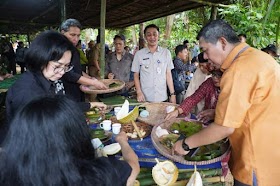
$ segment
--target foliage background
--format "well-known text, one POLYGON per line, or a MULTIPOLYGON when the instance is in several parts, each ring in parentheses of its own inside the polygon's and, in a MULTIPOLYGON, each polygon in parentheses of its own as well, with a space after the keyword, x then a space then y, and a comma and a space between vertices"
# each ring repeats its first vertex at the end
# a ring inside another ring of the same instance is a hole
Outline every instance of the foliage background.
MULTIPOLYGON (((217 19, 224 19, 232 25, 238 34, 244 32, 247 36, 247 41, 250 45, 260 49, 272 43, 273 43, 279 46, 280 26, 280 0, 231 0, 225 5, 217 5, 217 19)), ((168 17, 164 17, 143 23, 144 26, 153 23, 159 26, 161 31, 160 38, 160 45, 169 48, 172 52, 176 46, 187 39, 191 42, 196 41, 196 36, 198 32, 210 19, 213 6, 207 5, 206 6, 196 9, 175 14, 172 19, 173 20, 171 25, 167 25, 167 21, 168 17), (170 26, 171 31, 169 35, 165 34, 167 26, 170 26)), ((117 30, 107 29, 105 33, 105 41, 112 50, 113 48, 113 39, 114 35, 119 34, 125 35, 128 46, 133 49, 137 46, 139 37, 140 25, 134 25, 129 27, 117 30)), ((95 40, 98 33, 98 29, 84 29, 81 34, 81 40, 86 44, 91 40, 95 40)), ((24 41, 26 45, 28 40, 26 35, 10 35, 11 42, 24 41)), ((35 33, 29 37, 31 41, 36 35, 35 33)))

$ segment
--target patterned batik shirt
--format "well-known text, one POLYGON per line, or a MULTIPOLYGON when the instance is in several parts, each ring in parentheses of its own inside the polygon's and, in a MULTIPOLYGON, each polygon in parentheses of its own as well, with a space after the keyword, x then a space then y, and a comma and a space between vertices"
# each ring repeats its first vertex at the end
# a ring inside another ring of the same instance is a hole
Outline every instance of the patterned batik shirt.
POLYGON ((219 88, 215 86, 212 78, 208 78, 207 80, 202 83, 196 91, 192 95, 188 97, 183 101, 179 107, 182 109, 184 114, 188 114, 194 106, 196 106, 200 101, 204 99, 205 103, 203 110, 211 109, 215 109, 217 102, 220 90, 219 88))

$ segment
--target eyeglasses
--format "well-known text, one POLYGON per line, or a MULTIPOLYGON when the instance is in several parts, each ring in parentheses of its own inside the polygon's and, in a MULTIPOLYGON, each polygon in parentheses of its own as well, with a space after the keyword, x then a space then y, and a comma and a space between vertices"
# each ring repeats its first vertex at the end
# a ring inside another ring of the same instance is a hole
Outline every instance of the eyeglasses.
POLYGON ((66 73, 67 72, 71 71, 73 69, 73 65, 70 65, 62 67, 54 66, 50 63, 53 68, 53 72, 55 73, 59 73, 63 71, 66 73))

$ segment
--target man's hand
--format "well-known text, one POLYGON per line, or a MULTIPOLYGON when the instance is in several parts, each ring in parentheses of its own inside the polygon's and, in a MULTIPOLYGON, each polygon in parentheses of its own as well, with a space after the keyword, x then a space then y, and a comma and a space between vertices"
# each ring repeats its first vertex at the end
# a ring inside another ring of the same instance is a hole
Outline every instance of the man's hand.
POLYGON ((170 98, 170 102, 176 104, 176 96, 175 95, 171 95, 170 98))
POLYGON ((175 110, 167 114, 167 117, 166 115, 165 120, 170 120, 170 119, 178 117, 179 113, 178 109, 175 109, 175 110))
POLYGON ((116 137, 116 139, 115 137, 116 142, 120 143, 124 142, 128 142, 128 138, 125 132, 123 131, 121 131, 116 137))
POLYGON ((203 111, 202 111, 197 115, 197 119, 202 122, 205 123, 206 123, 211 120, 214 120, 215 114, 215 109, 208 109, 203 111))
POLYGON ((108 75, 108 79, 114 79, 114 74, 113 73, 109 73, 108 75))
POLYGON ((92 85, 98 89, 104 90, 109 88, 105 85, 105 84, 100 81, 96 79, 92 79, 92 85))
POLYGON ((137 101, 140 102, 145 102, 145 97, 143 93, 142 94, 142 90, 141 92, 137 92, 137 101))
POLYGON ((183 140, 180 140, 178 141, 173 145, 172 150, 172 155, 176 154, 181 155, 185 155, 189 153, 189 151, 185 151, 182 147, 183 140))

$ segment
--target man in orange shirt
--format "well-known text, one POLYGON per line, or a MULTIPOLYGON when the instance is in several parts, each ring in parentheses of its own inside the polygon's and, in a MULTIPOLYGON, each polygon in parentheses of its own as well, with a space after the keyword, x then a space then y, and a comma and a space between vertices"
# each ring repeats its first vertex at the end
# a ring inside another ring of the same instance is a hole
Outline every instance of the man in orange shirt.
POLYGON ((201 48, 204 52, 204 58, 212 61, 214 65, 224 71, 221 81, 221 91, 216 108, 214 122, 209 126, 198 133, 177 142, 173 147, 173 151, 182 155, 188 153, 189 149, 204 145, 213 143, 226 137, 229 137, 232 147, 232 152, 229 164, 235 181, 235 186, 252 185, 267 186, 280 185, 280 151, 278 148, 280 145, 280 112, 279 108, 280 98, 280 67, 272 57, 256 49, 249 46, 245 43, 240 43, 239 39, 231 26, 222 20, 214 20, 206 25, 198 34, 199 43, 201 48))

